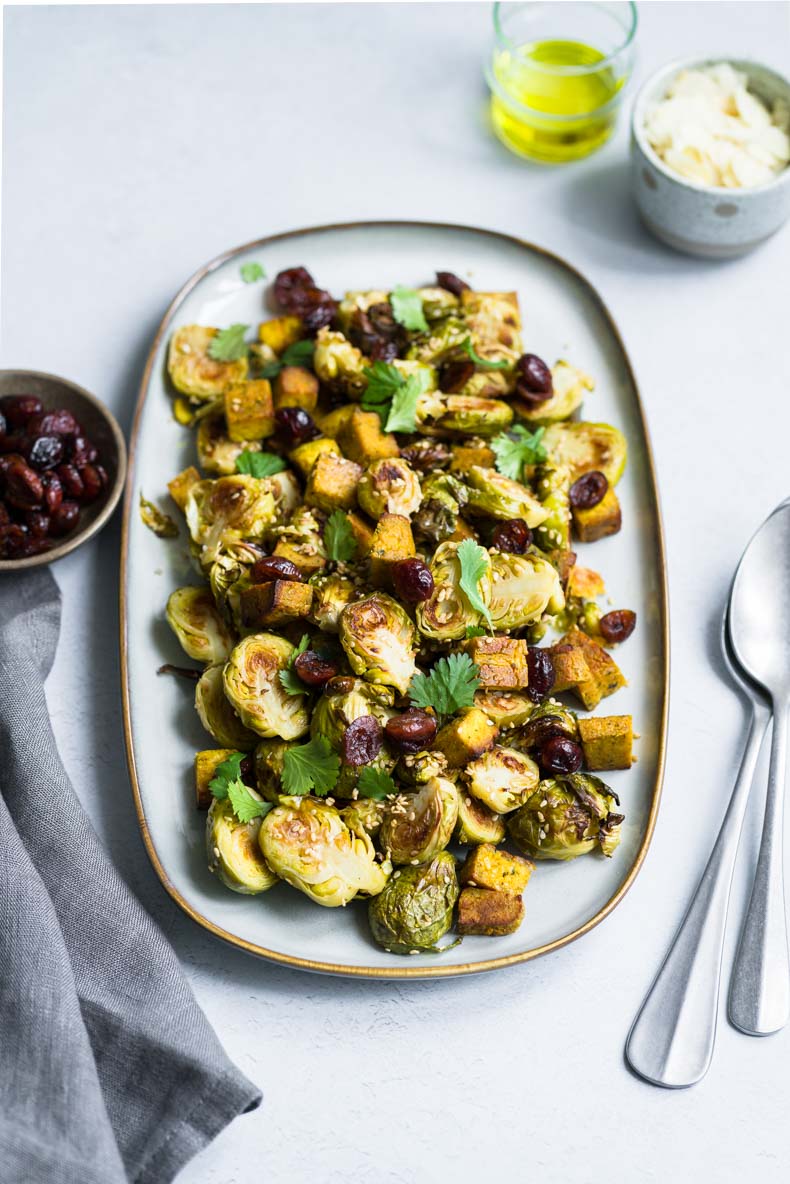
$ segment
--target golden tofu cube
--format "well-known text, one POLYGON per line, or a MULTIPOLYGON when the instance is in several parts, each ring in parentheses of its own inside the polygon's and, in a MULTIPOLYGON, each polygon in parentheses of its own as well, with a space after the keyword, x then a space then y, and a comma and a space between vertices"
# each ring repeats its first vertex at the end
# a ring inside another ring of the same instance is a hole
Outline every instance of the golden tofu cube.
POLYGON ((347 517, 358 547, 358 555, 363 558, 369 554, 374 535, 374 528, 363 514, 357 511, 349 511, 347 517))
POLYGON ((358 405, 352 403, 343 405, 324 415, 317 417, 316 421, 323 435, 336 439, 358 408, 358 405))
POLYGON ((303 337, 303 328, 301 318, 291 315, 284 315, 269 320, 260 324, 258 334, 261 342, 280 354, 289 346, 294 344, 303 337))
POLYGON ((605 584, 601 575, 593 570, 576 564, 570 570, 567 581, 567 595, 585 599, 594 599, 605 594, 605 584))
POLYGON ((315 462, 321 454, 325 453, 340 456, 340 449, 335 441, 326 437, 319 437, 301 444, 294 448, 288 455, 289 460, 296 466, 305 478, 307 478, 315 462))
POLYGON ((371 582, 377 587, 387 586, 391 580, 391 569, 393 564, 401 560, 414 557, 416 552, 413 536, 409 519, 401 515, 384 513, 380 518, 374 531, 369 550, 369 571, 371 582))
POLYGON ((514 932, 519 928, 524 916, 524 905, 521 896, 509 892, 497 891, 485 888, 466 887, 461 892, 458 902, 458 910, 456 928, 459 935, 505 936, 514 932))
POLYGON ((483 636, 464 642, 463 647, 478 667, 480 672, 480 684, 482 688, 521 689, 528 687, 528 669, 527 664, 528 644, 526 640, 507 637, 491 637, 483 636))
POLYGON ((185 509, 189 492, 193 486, 201 480, 198 470, 193 466, 189 466, 181 472, 168 483, 168 488, 171 498, 183 513, 185 509))
POLYGON ((593 771, 604 770, 627 769, 631 767, 632 761, 633 731, 632 717, 628 715, 603 717, 581 718, 577 721, 587 769, 593 771))
POLYGON ((444 754, 450 767, 460 768, 480 756, 492 746, 498 733, 498 728, 481 709, 473 707, 453 719, 440 729, 433 746, 437 750, 444 754))
POLYGON ((491 844, 483 843, 471 850, 459 871, 459 882, 465 886, 484 888, 521 895, 525 889, 535 867, 534 862, 526 858, 500 850, 491 844))
POLYGON ((305 493, 305 500, 308 505, 313 505, 330 513, 337 508, 349 510, 355 506, 357 488, 364 469, 352 460, 324 452, 318 457, 310 472, 305 493))
POLYGON ((344 454, 366 467, 375 460, 400 456, 400 451, 395 436, 382 430, 381 419, 377 413, 364 411, 356 406, 351 415, 339 429, 337 439, 344 454))
POLYGON ((620 504, 614 489, 610 487, 600 503, 588 509, 572 508, 573 525, 577 537, 583 542, 591 542, 621 531, 622 519, 620 504))
POLYGON ((316 376, 307 368, 300 366, 284 366, 274 380, 274 404, 276 408, 291 406, 301 407, 309 413, 314 411, 317 404, 319 389, 319 382, 316 376))
POLYGON ((199 751, 195 754, 194 765, 196 805, 197 809, 206 810, 211 804, 213 797, 209 784, 214 777, 218 766, 229 757, 234 755, 235 749, 212 749, 199 751))
POLYGON ((253 628, 279 626, 309 615, 312 606, 313 590, 309 584, 286 580, 275 580, 266 583, 254 585, 241 592, 239 602, 242 625, 246 628, 253 628))
POLYGON ((566 641, 562 641, 549 648, 555 675, 554 683, 552 689, 553 693, 561 693, 571 689, 575 689, 578 683, 588 680, 591 676, 584 654, 579 648, 566 641))
POLYGON ((323 570, 327 563, 326 557, 320 554, 312 544, 306 543, 294 544, 280 538, 275 546, 273 554, 291 561, 303 577, 307 579, 323 570))
POLYGON ((262 439, 273 434, 275 428, 274 411, 271 386, 267 379, 260 379, 230 385, 224 394, 224 406, 228 435, 233 442, 243 442, 262 439))
POLYGON ((479 466, 485 468, 493 468, 495 463, 495 455, 492 449, 482 443, 478 445, 453 445, 450 472, 454 474, 465 474, 472 466, 479 466))
POLYGON ((626 684, 626 680, 619 668, 609 654, 607 650, 579 629, 573 628, 561 639, 557 646, 571 645, 572 649, 580 652, 587 667, 587 675, 583 675, 572 688, 578 696, 587 710, 591 710, 598 705, 602 698, 607 697, 626 684))

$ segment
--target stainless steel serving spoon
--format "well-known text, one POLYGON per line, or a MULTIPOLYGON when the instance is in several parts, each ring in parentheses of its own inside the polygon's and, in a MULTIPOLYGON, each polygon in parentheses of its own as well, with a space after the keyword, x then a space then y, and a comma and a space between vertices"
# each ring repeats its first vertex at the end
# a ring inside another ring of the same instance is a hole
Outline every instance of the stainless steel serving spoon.
POLYGON ((683 1088, 695 1084, 705 1075, 711 1062, 715 1040, 725 929, 734 868, 745 811, 761 745, 771 714, 767 698, 736 668, 729 645, 726 610, 722 622, 721 645, 725 663, 733 680, 745 696, 750 707, 749 732, 732 795, 715 844, 693 898, 657 976, 638 1013, 626 1042, 625 1057, 634 1071, 653 1084, 669 1088, 683 1088))
POLYGON ((736 571, 730 599, 728 626, 733 655, 745 674, 764 688, 773 703, 773 735, 762 837, 751 896, 732 973, 728 1010, 731 1023, 749 1035, 767 1035, 782 1029, 790 1016, 790 980, 783 877, 783 812, 788 750, 788 727, 790 723, 790 502, 783 502, 752 538, 736 571))

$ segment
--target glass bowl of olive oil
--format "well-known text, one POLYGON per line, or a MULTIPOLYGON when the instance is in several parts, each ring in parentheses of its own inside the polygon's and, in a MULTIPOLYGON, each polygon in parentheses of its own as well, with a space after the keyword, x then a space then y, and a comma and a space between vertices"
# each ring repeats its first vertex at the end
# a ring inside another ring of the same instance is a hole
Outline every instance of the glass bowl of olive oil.
POLYGON ((491 92, 491 116, 494 132, 509 149, 528 159, 558 164, 578 159, 598 150, 611 136, 633 68, 637 16, 635 3, 554 2, 494 3, 494 47, 484 73, 491 92))

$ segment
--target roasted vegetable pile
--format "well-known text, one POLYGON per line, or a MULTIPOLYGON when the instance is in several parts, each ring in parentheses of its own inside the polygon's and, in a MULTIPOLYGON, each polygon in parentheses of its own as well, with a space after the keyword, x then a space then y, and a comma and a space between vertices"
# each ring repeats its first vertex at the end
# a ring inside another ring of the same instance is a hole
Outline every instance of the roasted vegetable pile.
POLYGON ((197 462, 169 482, 171 498, 183 513, 200 584, 172 592, 166 616, 188 656, 197 662, 196 710, 214 744, 195 757, 197 804, 207 810, 208 865, 230 890, 258 895, 283 881, 325 907, 368 897, 372 938, 395 955, 447 948, 449 934, 506 935, 522 923, 522 895, 537 860, 614 853, 623 820, 617 797, 596 773, 631 767, 632 729, 630 716, 580 717, 573 706, 591 710, 626 681, 607 648, 628 638, 636 618, 627 608, 602 613, 603 579, 577 562, 573 547, 618 532, 622 518, 615 488, 626 464, 626 442, 615 426, 573 419, 594 382, 574 365, 525 352, 516 293, 475 291, 452 273, 438 273, 435 287, 349 292, 338 302, 301 266, 279 273, 267 297, 277 314, 260 324, 254 343, 247 325, 179 327, 170 341, 168 366, 177 420, 196 429, 197 462))

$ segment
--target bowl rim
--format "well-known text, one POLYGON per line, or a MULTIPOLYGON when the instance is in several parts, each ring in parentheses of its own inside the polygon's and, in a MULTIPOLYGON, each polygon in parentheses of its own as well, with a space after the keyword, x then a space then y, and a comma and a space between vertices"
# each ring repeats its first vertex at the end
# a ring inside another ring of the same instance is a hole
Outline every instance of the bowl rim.
POLYGON ((116 451, 116 473, 115 478, 97 515, 91 523, 78 529, 55 547, 38 555, 6 560, 0 559, 0 576, 10 572, 24 570, 56 562, 96 535, 108 521, 117 506, 125 486, 127 471, 127 451, 125 437, 112 411, 96 396, 80 385, 59 375, 43 371, 10 367, 0 369, 0 376, 12 375, 23 381, 28 378, 44 379, 69 389, 94 407, 107 424, 114 442, 116 451))
POLYGON ((742 199, 770 191, 790 183, 790 163, 770 181, 758 186, 738 188, 706 185, 683 177, 667 166, 648 142, 644 133, 644 113, 648 100, 648 94, 661 80, 684 69, 721 64, 729 64, 749 75, 749 67, 756 67, 782 84, 787 91, 787 98, 790 103, 790 79, 772 66, 752 59, 710 55, 694 55, 683 58, 674 59, 648 76, 641 85, 634 99, 631 117, 631 130, 633 139, 649 163, 667 179, 684 189, 719 197, 725 195, 742 199))

